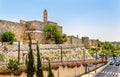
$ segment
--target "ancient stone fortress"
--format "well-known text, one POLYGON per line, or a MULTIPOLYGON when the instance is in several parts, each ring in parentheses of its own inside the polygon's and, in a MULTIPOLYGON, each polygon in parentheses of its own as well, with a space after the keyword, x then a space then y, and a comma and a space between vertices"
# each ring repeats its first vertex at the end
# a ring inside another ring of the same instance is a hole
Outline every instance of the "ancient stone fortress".
POLYGON ((44 27, 48 24, 53 24, 57 25, 59 29, 62 33, 62 27, 60 26, 55 22, 48 21, 47 10, 44 10, 43 15, 43 22, 35 20, 31 21, 28 21, 20 20, 20 23, 13 22, 4 20, 0 20, 0 36, 3 32, 10 31, 16 34, 15 35, 15 36, 17 40, 24 43, 28 42, 27 32, 28 34, 28 31, 31 35, 33 43, 36 42, 37 39, 40 43, 44 43, 45 41, 45 39, 43 31, 44 27))
MULTIPOLYGON (((86 51, 88 51, 87 49, 91 48, 91 44, 92 46, 96 46, 96 40, 92 40, 88 38, 90 37, 85 37, 79 38, 78 34, 75 38, 75 36, 68 36, 67 38, 67 42, 61 45, 53 44, 44 44, 46 40, 45 39, 45 35, 43 31, 45 26, 48 24, 55 24, 59 29, 61 33, 62 31, 62 27, 60 26, 55 22, 48 21, 48 17, 47 10, 44 10, 43 15, 43 21, 44 22, 35 20, 31 21, 20 20, 20 22, 19 23, 15 22, 8 21, 4 20, 0 20, 0 37, 3 32, 10 31, 14 33, 17 40, 18 41, 20 41, 20 46, 16 45, 17 44, 9 45, 0 45, 0 54, 1 52, 4 56, 5 54, 5 58, 4 58, 6 62, 10 59, 17 59, 18 57, 18 49, 20 49, 20 62, 25 63, 25 59, 27 54, 29 50, 28 44, 25 44, 29 42, 27 34, 30 33, 30 34, 32 38, 32 42, 35 43, 36 43, 36 40, 38 40, 40 44, 39 43, 39 47, 41 51, 42 60, 45 61, 46 61, 46 57, 50 58, 52 62, 53 61, 61 61, 61 53, 63 57, 64 62, 65 61, 74 60, 86 60, 93 59, 93 57, 86 51)), ((34 50, 35 60, 36 58, 36 44, 34 44, 33 43, 32 48, 34 50)), ((2 42, 1 38, 0 41, 1 42, 2 42)))
MULTIPOLYGON (((17 40, 18 41, 20 41, 22 43, 28 43, 28 38, 27 36, 28 32, 30 33, 32 40, 33 44, 34 42, 35 44, 37 39, 39 42, 39 43, 44 44, 46 40, 45 39, 45 35, 43 31, 44 27, 48 24, 53 24, 57 25, 60 31, 62 32, 62 26, 59 26, 56 22, 50 21, 48 21, 48 14, 46 8, 43 13, 43 22, 41 21, 34 20, 30 21, 20 20, 20 21, 19 23, 15 22, 8 21, 4 20, 0 20, 0 36, 3 32, 10 31, 14 33, 17 40)), ((85 48, 90 48, 90 45, 96 45, 96 40, 91 41, 89 38, 90 37, 82 37, 82 39, 77 36, 78 37, 72 36, 68 36, 67 41, 65 44, 72 44, 79 45, 84 44, 85 48)), ((1 38, 0 40, 1 42, 1 38)))

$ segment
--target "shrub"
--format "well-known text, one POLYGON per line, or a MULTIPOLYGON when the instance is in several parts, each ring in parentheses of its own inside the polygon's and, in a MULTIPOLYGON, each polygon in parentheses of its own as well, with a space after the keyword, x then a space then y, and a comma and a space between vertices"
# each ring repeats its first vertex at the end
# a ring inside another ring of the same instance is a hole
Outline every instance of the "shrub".
POLYGON ((82 64, 85 68, 86 67, 88 63, 86 62, 82 62, 82 64))
POLYGON ((13 75, 14 74, 16 76, 20 76, 21 75, 23 71, 19 69, 19 70, 14 71, 13 75))
POLYGON ((17 41, 15 37, 14 33, 10 32, 4 32, 1 36, 3 42, 10 42, 11 44, 16 41, 17 41))
POLYGON ((57 64, 52 64, 52 68, 53 70, 57 70, 59 67, 59 65, 57 64))
POLYGON ((64 69, 66 65, 67 67, 67 62, 66 64, 65 62, 61 64, 64 69))
POLYGON ((12 71, 18 70, 19 69, 18 65, 19 65, 18 61, 16 60, 9 59, 9 63, 7 64, 7 68, 12 71))
POLYGON ((6 70, 7 70, 7 69, 6 65, 2 65, 1 67, 0 65, 0 72, 2 72, 6 70))
POLYGON ((11 71, 9 70, 3 70, 5 71, 1 71, 0 74, 5 75, 10 75, 11 73, 11 71))
POLYGON ((69 68, 73 68, 77 65, 74 63, 68 63, 67 66, 69 68))
POLYGON ((79 67, 81 66, 81 62, 78 62, 76 63, 78 68, 79 67))
POLYGON ((8 69, 6 65, 2 65, 4 66, 0 66, 0 74, 3 75, 10 75, 12 72, 15 76, 19 76, 23 73, 21 72, 25 72, 25 68, 24 67, 26 66, 21 65, 23 66, 20 66, 18 70, 12 71, 9 69, 8 69))

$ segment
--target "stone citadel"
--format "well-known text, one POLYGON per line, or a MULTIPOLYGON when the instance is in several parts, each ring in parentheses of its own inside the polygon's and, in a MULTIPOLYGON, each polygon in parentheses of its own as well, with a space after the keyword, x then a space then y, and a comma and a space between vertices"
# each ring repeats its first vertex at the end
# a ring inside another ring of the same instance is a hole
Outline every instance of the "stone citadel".
MULTIPOLYGON (((60 26, 56 23, 58 22, 48 21, 48 14, 46 8, 43 13, 43 22, 41 21, 34 20, 30 21, 20 20, 19 24, 18 22, 13 22, 4 20, 0 20, 0 36, 3 32, 10 31, 14 33, 17 40, 18 41, 22 42, 23 43, 28 43, 28 39, 27 34, 29 32, 31 36, 33 44, 34 43, 36 43, 36 40, 40 41, 38 42, 44 44, 45 42, 45 36, 43 31, 44 27, 48 24, 52 24, 57 25, 60 31, 62 32, 62 26, 60 26)), ((85 44, 83 45, 87 48, 90 48, 90 45, 94 45, 93 46, 96 44, 96 40, 90 40, 89 37, 84 37, 80 39, 77 35, 77 37, 73 36, 68 36, 67 38, 67 42, 64 44, 74 44, 78 45, 85 44)), ((2 43, 1 39, 0 40, 2 43)))
POLYGON ((43 15, 43 21, 44 22, 35 20, 31 21, 26 21, 22 20, 21 19, 19 23, 9 21, 1 20, 0 21, 0 34, 4 33, 2 32, 10 31, 14 33, 17 40, 21 42, 26 43, 28 40, 27 35, 28 31, 30 33, 32 37, 32 41, 35 42, 35 40, 37 40, 41 43, 44 43, 45 39, 44 40, 44 35, 43 31, 44 27, 48 24, 54 24, 58 26, 59 29, 62 33, 62 28, 63 27, 59 26, 58 25, 56 22, 48 21, 47 10, 44 10, 43 15))

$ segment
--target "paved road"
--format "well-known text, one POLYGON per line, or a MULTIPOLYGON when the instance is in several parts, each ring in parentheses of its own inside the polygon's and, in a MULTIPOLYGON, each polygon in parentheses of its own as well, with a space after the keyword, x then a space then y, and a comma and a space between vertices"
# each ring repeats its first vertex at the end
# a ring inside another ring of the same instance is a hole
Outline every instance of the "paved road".
POLYGON ((120 77, 120 66, 110 65, 109 65, 105 67, 102 71, 98 73, 95 77, 120 77))

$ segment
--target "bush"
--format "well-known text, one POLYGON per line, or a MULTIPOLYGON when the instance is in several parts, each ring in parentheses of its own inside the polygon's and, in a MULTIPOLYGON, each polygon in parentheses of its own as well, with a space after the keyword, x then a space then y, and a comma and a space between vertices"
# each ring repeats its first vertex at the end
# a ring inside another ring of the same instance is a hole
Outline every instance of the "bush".
POLYGON ((11 71, 9 70, 3 70, 5 71, 1 71, 0 74, 5 75, 10 75, 11 73, 11 71))
POLYGON ((59 69, 59 65, 57 64, 52 64, 52 69, 54 70, 58 70, 59 69))
POLYGON ((19 69, 19 70, 14 71, 13 75, 14 74, 16 76, 20 76, 21 75, 23 71, 19 69))
POLYGON ((69 68, 73 68, 77 65, 74 63, 68 63, 67 66, 69 68))
POLYGON ((0 72, 2 72, 6 70, 7 70, 7 69, 6 65, 2 65, 1 67, 0 65, 0 72))
POLYGON ((3 75, 10 75, 12 73, 14 74, 12 75, 19 76, 23 73, 21 72, 25 72, 25 68, 26 70, 25 65, 21 65, 19 69, 14 71, 12 71, 9 69, 8 69, 6 65, 2 65, 4 66, 0 66, 0 74, 3 75))
POLYGON ((19 69, 18 65, 19 65, 18 61, 16 60, 9 59, 9 63, 7 64, 7 68, 11 71, 15 71, 19 69))
POLYGON ((4 32, 1 36, 2 41, 5 42, 10 42, 11 44, 16 41, 17 41, 15 37, 14 33, 10 32, 4 32))
POLYGON ((78 62, 76 63, 78 68, 79 67, 81 66, 81 62, 78 62))
POLYGON ((66 65, 67 67, 67 63, 62 63, 61 65, 64 69, 66 65))

